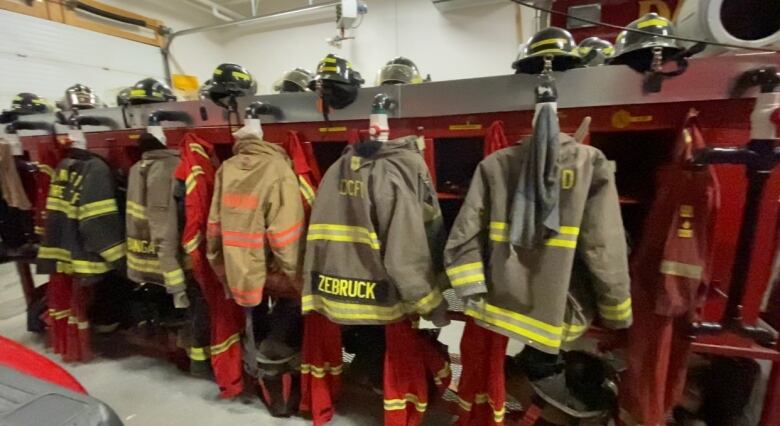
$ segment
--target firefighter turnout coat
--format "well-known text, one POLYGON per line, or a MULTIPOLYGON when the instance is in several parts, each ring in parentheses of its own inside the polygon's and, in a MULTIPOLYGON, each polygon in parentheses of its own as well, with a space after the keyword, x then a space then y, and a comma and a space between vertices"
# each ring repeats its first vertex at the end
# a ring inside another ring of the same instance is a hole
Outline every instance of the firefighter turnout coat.
POLYGON ((598 310, 604 325, 614 328, 624 328, 631 324, 631 306, 626 243, 612 166, 598 149, 577 143, 569 135, 561 134, 559 159, 560 175, 560 232, 544 241, 543 245, 530 249, 512 247, 509 236, 511 211, 514 197, 524 163, 525 143, 498 151, 484 159, 477 168, 463 206, 454 223, 445 251, 446 272, 456 293, 462 297, 468 297, 465 312, 482 326, 548 353, 558 353, 562 344, 583 334, 590 320, 588 309, 598 310), (582 273, 587 275, 588 286, 582 284, 582 273), (576 257, 578 267, 573 276, 576 257), (570 287, 573 277, 576 285, 570 287))
POLYGON ((174 172, 179 163, 179 151, 171 149, 156 149, 142 153, 142 159, 130 168, 128 184, 126 222, 127 238, 127 270, 129 279, 141 283, 146 282, 164 285, 170 294, 183 292, 186 288, 180 245, 177 206, 174 196, 174 172))
POLYGON ((288 157, 282 148, 262 140, 256 136, 247 136, 237 140, 234 146, 234 156, 224 162, 217 173, 207 229, 207 253, 209 261, 222 282, 227 284, 232 296, 239 305, 249 307, 258 305, 262 299, 264 286, 268 273, 281 273, 290 278, 298 278, 300 271, 301 249, 300 239, 305 230, 304 215, 297 178, 288 157))
POLYGON ((45 233, 39 250, 37 264, 39 273, 43 274, 59 272, 79 276, 89 276, 102 274, 118 267, 125 257, 125 242, 123 221, 117 205, 115 180, 107 163, 97 155, 81 149, 71 148, 68 157, 62 160, 53 172, 46 205, 45 233))
POLYGON ((398 321, 408 314, 426 314, 446 306, 441 294, 438 276, 442 269, 441 252, 444 236, 441 214, 429 173, 417 146, 416 137, 406 137, 382 143, 375 152, 362 155, 358 152, 369 145, 363 144, 349 146, 342 157, 328 169, 319 187, 308 230, 304 270, 303 313, 318 311, 334 322, 344 324, 384 324, 398 321))

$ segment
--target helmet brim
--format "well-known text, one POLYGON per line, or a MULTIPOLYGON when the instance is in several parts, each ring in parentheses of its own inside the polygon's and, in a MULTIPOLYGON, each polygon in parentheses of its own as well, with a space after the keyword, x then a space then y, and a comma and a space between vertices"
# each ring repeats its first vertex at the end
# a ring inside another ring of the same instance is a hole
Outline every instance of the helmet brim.
POLYGON ((516 70, 516 74, 524 73, 525 74, 540 74, 544 68, 544 56, 549 54, 553 55, 552 63, 553 71, 565 71, 580 66, 582 61, 579 56, 559 49, 550 49, 533 54, 518 60, 512 64, 512 68, 516 70))

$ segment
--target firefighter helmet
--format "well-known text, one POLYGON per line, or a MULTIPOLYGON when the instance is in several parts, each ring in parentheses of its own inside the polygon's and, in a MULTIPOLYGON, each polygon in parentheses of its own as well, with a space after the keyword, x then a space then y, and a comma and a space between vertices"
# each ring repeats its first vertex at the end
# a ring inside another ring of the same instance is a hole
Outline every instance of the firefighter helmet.
POLYGON ((119 91, 116 98, 117 106, 125 106, 129 104, 129 99, 131 88, 129 87, 123 89, 119 91))
POLYGON ((312 78, 312 73, 306 69, 300 68, 295 68, 295 69, 288 71, 278 80, 274 83, 274 90, 280 93, 299 92, 304 92, 309 90, 308 86, 312 78))
POLYGON ((66 89, 65 93, 64 104, 65 109, 69 110, 76 109, 92 109, 98 107, 98 100, 96 95, 92 89, 82 84, 76 84, 66 89))
POLYGON ((16 95, 13 99, 11 105, 11 111, 15 112, 20 115, 36 114, 50 112, 52 107, 42 98, 32 93, 24 92, 16 95))
POLYGON ((655 13, 649 13, 628 24, 627 30, 622 31, 616 38, 614 56, 608 63, 613 64, 625 64, 640 72, 649 71, 652 65, 654 48, 662 48, 664 62, 683 50, 676 40, 668 37, 675 34, 674 26, 671 21, 655 13), (630 30, 638 30, 639 32, 630 30))
POLYGON ((532 381, 531 384, 536 394, 549 404, 571 417, 579 419, 590 418, 599 418, 609 414, 613 410, 617 400, 617 371, 605 361, 591 354, 580 351, 571 351, 563 354, 565 367, 563 372, 532 381))
POLYGON ((381 68, 378 74, 376 84, 381 85, 408 84, 416 84, 424 81, 415 63, 409 59, 404 57, 396 57, 381 68))
POLYGON ((364 82, 359 72, 353 70, 350 62, 345 59, 332 54, 329 54, 318 63, 316 76, 310 82, 308 87, 312 90, 317 90, 318 85, 321 85, 320 95, 325 103, 330 107, 336 109, 340 109, 344 108, 353 102, 356 98, 360 87, 364 82))
POLYGON ((175 101, 176 97, 168 86, 157 79, 151 78, 146 78, 138 82, 130 88, 129 94, 127 99, 129 104, 133 105, 164 102, 175 101))
POLYGON ((214 70, 211 81, 213 82, 209 89, 210 97, 214 100, 229 96, 237 97, 244 96, 251 96, 255 94, 257 90, 257 83, 247 69, 237 64, 223 63, 214 70))
POLYGON ((209 99, 209 91, 213 84, 213 80, 212 79, 208 79, 200 86, 199 91, 199 96, 200 100, 209 99))
POLYGON ((576 43, 571 33, 564 29, 556 27, 549 27, 538 32, 521 48, 517 59, 512 66, 517 73, 538 74, 543 70, 545 56, 549 55, 553 57, 552 64, 554 71, 564 71, 579 66, 582 58, 578 55, 576 43))
POLYGON ((614 52, 614 47, 610 42, 597 37, 590 37, 581 41, 577 49, 579 55, 582 59, 582 64, 585 66, 594 66, 603 65, 607 59, 611 57, 614 52))

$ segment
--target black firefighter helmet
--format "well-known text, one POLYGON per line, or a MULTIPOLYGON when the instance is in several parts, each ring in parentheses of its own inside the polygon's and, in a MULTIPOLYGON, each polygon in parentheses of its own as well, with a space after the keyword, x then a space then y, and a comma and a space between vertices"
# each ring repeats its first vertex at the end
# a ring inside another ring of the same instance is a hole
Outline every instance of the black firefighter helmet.
POLYGON ((627 29, 621 32, 616 39, 614 57, 610 60, 609 64, 625 64, 638 71, 642 72, 650 70, 652 65, 654 48, 661 48, 664 62, 684 50, 676 40, 666 36, 675 36, 675 30, 671 21, 655 13, 649 13, 628 24, 627 29), (639 32, 629 30, 638 30, 639 32))
POLYGON ((309 84, 309 88, 314 91, 318 91, 318 87, 321 87, 319 93, 326 105, 331 108, 338 109, 342 109, 351 104, 356 99, 359 89, 364 82, 360 74, 352 69, 350 62, 333 54, 329 54, 322 59, 318 65, 316 74, 309 84))
POLYGON ((209 98, 218 105, 225 106, 224 101, 225 98, 233 98, 245 96, 251 96, 255 94, 257 90, 257 83, 247 69, 240 65, 229 63, 223 63, 214 70, 211 81, 211 86, 208 88, 209 98))
POLYGON ((603 65, 614 53, 614 47, 610 42, 597 37, 588 37, 580 42, 577 49, 579 54, 582 59, 582 65, 588 67, 603 65))
POLYGON ((155 103, 174 101, 177 99, 170 88, 165 84, 158 80, 153 78, 146 78, 141 80, 131 87, 127 98, 127 102, 132 105, 155 103))
POLYGON ((24 92, 16 95, 13 99, 11 105, 11 111, 12 111, 20 115, 34 114, 50 112, 52 107, 43 99, 32 93, 24 92))
POLYGON ((544 68, 544 57, 548 55, 552 56, 552 66, 554 71, 564 71, 579 66, 581 62, 576 43, 571 33, 564 29, 556 27, 549 27, 538 32, 521 48, 517 59, 512 65, 516 73, 539 74, 544 68))

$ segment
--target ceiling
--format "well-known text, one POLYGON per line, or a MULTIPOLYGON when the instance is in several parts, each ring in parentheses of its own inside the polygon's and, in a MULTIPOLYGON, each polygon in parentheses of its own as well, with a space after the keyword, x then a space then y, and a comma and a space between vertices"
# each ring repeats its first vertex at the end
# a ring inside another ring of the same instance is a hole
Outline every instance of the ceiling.
MULTIPOLYGON (((247 18, 252 16, 252 0, 182 0, 194 5, 206 16, 210 16, 215 21, 223 21, 228 20, 225 18, 236 19, 247 18), (219 13, 223 16, 222 18, 216 17, 212 12, 211 3, 217 4, 219 13)), ((257 8, 256 15, 263 15, 295 9, 311 5, 316 5, 330 2, 333 0, 254 0, 257 8)))

